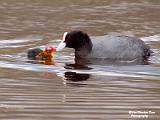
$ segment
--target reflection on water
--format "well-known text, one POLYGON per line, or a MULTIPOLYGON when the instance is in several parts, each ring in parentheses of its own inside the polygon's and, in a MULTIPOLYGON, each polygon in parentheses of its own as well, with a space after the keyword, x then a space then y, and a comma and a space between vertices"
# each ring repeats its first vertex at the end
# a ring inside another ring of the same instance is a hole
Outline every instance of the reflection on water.
POLYGON ((73 81, 77 82, 75 81, 83 81, 89 79, 90 75, 89 74, 85 74, 73 72, 65 72, 65 80, 73 81))
POLYGON ((31 60, 27 61, 28 63, 37 64, 51 65, 55 65, 55 63, 53 59, 48 59, 46 60, 31 60))
POLYGON ((85 81, 89 79, 91 75, 90 74, 82 73, 71 72, 67 71, 69 72, 65 72, 63 76, 61 76, 63 79, 63 84, 68 86, 79 87, 88 86, 88 84, 84 83, 81 82, 84 81, 85 81))
MULTIPOLYGON (((139 1, 123 0, 65 0, 29 0, 25 1, 17 0, 0 0, 0 7, 1 14, 0 21, 0 104, 0 120, 28 120, 32 119, 41 120, 112 120, 124 120, 133 119, 129 113, 129 111, 151 111, 156 113, 154 114, 150 114, 148 120, 155 120, 160 118, 160 94, 160 44, 159 33, 160 29, 159 25, 160 17, 160 0, 143 0, 139 1), (154 53, 148 61, 119 61, 97 60, 75 60, 74 55, 74 51, 70 49, 66 49, 60 52, 57 52, 53 60, 47 61, 28 60, 26 53, 29 48, 39 47, 42 48, 49 44, 58 45, 62 36, 65 31, 76 30, 74 29, 86 31, 91 36, 104 35, 113 32, 120 32, 124 34, 141 37, 146 43, 150 45, 154 53)), ((136 120, 139 118, 133 118, 136 120)))

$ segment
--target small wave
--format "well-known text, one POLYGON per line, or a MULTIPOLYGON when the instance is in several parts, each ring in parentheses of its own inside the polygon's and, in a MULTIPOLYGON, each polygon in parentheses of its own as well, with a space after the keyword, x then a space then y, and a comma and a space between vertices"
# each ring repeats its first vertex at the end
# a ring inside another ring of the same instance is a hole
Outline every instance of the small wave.
POLYGON ((37 41, 42 40, 42 37, 40 36, 25 36, 27 37, 19 38, 4 40, 0 40, 0 48, 8 48, 23 47, 29 45, 25 43, 31 43, 37 41))
POLYGON ((160 34, 155 35, 146 37, 142 37, 141 40, 146 41, 160 41, 160 34))

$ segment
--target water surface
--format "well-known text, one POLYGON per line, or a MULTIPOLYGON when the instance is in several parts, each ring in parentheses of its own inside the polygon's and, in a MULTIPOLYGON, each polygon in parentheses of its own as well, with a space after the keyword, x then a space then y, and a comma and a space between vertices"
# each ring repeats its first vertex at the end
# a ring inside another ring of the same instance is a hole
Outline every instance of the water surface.
POLYGON ((76 120, 124 120, 133 119, 129 113, 129 111, 151 111, 155 113, 148 114, 149 120, 158 120, 160 117, 160 37, 160 27, 159 23, 160 19, 160 0, 139 0, 135 1, 127 0, 83 0, 79 1, 75 0, 12 0, 0 0, 0 7, 1 14, 0 21, 0 114, 0 120, 27 120, 31 119, 38 120, 76 120), (73 30, 82 30, 86 32, 91 36, 100 36, 114 32, 118 32, 129 35, 136 36, 143 39, 149 45, 154 52, 153 56, 149 60, 146 64, 131 64, 130 62, 120 63, 115 63, 103 61, 99 61, 91 64, 79 65, 75 64, 73 50, 69 49, 66 49, 56 54, 54 60, 54 64, 50 65, 45 65, 28 60, 26 56, 27 49, 38 46, 42 47, 49 44, 56 46, 60 41, 64 32, 73 30))

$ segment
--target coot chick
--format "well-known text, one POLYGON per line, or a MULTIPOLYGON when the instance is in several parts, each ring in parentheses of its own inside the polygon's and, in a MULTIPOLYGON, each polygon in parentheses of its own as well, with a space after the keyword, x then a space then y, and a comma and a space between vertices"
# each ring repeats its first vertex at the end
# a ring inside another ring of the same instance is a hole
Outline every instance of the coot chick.
POLYGON ((43 50, 39 48, 30 48, 27 53, 27 55, 28 59, 35 60, 36 60, 38 55, 43 52, 43 50))

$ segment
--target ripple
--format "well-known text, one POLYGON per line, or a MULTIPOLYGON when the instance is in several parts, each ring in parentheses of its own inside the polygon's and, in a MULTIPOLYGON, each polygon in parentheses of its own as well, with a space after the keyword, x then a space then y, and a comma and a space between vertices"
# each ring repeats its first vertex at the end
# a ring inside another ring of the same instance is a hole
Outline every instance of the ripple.
POLYGON ((69 0, 54 1, 34 0, 20 1, 12 0, 1 0, 0 9, 1 13, 0 34, 0 104, 0 119, 5 120, 28 120, 32 119, 39 120, 96 120, 113 120, 117 119, 122 120, 127 120, 130 118, 129 111, 152 111, 156 113, 153 115, 149 115, 149 119, 156 119, 160 118, 159 114, 160 102, 160 91, 159 87, 160 83, 159 79, 160 77, 159 34, 159 10, 160 6, 159 1, 155 1, 143 0, 139 2, 126 0, 121 1, 105 0, 85 0, 81 1, 69 0), (136 35, 149 44, 154 52, 147 65, 124 63, 118 63, 99 61, 88 64, 75 64, 74 57, 74 51, 67 49, 56 54, 54 60, 55 64, 49 65, 45 65, 38 61, 32 61, 27 59, 26 52, 29 48, 35 47, 39 47, 43 48, 48 43, 55 46, 60 42, 56 38, 61 38, 63 31, 70 31, 76 29, 85 31, 92 36, 103 35, 112 32, 130 33, 135 36, 136 35))

